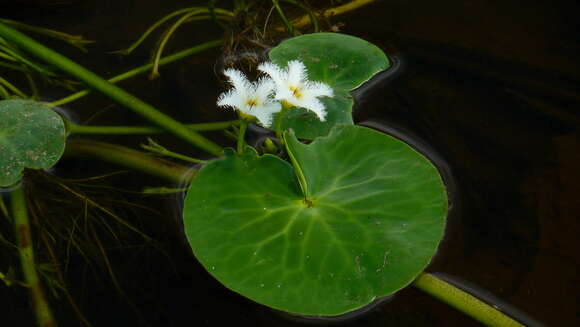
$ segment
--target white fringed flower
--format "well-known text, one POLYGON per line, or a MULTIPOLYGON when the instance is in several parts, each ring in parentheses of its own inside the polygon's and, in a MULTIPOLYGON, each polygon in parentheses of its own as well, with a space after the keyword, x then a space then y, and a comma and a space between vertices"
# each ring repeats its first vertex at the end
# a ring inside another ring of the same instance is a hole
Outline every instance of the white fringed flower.
POLYGON ((234 88, 221 94, 218 98, 217 106, 228 106, 238 110, 245 114, 255 116, 262 125, 268 127, 272 124, 272 118, 273 114, 281 110, 281 106, 279 102, 275 101, 272 97, 273 92, 275 88, 275 83, 269 78, 262 78, 254 83, 250 82, 241 71, 234 69, 229 69, 223 72, 228 78, 234 88))
POLYGON ((326 117, 326 109, 324 105, 318 98, 324 96, 333 97, 333 89, 329 86, 321 82, 309 81, 305 65, 300 61, 294 60, 288 62, 286 70, 270 62, 266 62, 259 65, 258 69, 267 74, 276 82, 275 99, 288 102, 291 105, 304 108, 314 112, 322 122, 326 117))

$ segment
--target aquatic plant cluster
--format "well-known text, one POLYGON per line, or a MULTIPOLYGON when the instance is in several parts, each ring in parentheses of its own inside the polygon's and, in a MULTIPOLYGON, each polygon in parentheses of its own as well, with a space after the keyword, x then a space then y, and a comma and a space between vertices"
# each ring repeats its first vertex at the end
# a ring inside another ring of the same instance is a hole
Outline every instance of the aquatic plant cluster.
MULTIPOLYGON (((34 299, 37 318, 41 325, 55 325, 36 272, 24 188, 17 185, 25 176, 24 169, 46 169, 56 164, 65 151, 91 153, 96 157, 174 181, 184 179, 185 168, 121 146, 66 140, 70 134, 150 134, 167 131, 214 156, 211 160, 201 160, 170 151, 151 139, 143 148, 151 153, 200 165, 193 176, 189 175, 182 213, 186 237, 195 257, 211 275, 229 289, 266 306, 294 314, 313 316, 339 316, 363 308, 379 298, 388 296, 412 284, 440 297, 441 291, 452 295, 452 304, 477 318, 483 316, 506 322, 505 326, 518 326, 509 317, 424 272, 436 252, 444 233, 448 206, 446 186, 438 170, 429 159, 399 139, 354 123, 352 113, 354 102, 351 92, 391 66, 388 56, 378 47, 357 37, 336 33, 313 33, 290 38, 273 47, 268 54, 270 61, 259 63, 256 68, 263 74, 251 82, 242 71, 229 67, 223 73, 232 87, 218 96, 217 106, 235 109, 240 117, 235 121, 185 125, 75 63, 0 22, 0 36, 67 72, 162 128, 148 127, 80 126, 51 110, 51 105, 30 99, 6 99, 0 101, 0 187, 14 187, 10 210, 15 224, 23 271, 34 299), (279 148, 274 151, 246 144, 247 126, 255 122, 270 130, 269 139, 276 139, 279 148), (224 148, 198 133, 207 130, 226 130, 235 137, 236 148, 224 148)), ((196 15, 210 13, 209 9, 185 10, 175 27, 196 15)), ((161 62, 165 38, 156 54, 154 73, 161 62)), ((213 10, 214 18, 230 17, 230 12, 213 10)), ((2 211, 8 216, 4 203, 0 201, 2 211)))

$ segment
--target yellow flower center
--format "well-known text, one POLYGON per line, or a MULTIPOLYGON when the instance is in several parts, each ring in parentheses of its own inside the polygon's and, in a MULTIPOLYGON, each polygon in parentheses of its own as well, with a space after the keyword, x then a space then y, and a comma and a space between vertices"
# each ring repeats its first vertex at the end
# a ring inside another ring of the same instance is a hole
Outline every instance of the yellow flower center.
POLYGON ((256 98, 251 98, 246 100, 246 105, 250 107, 250 108, 254 107, 258 105, 258 102, 256 98))
POLYGON ((297 86, 290 86, 289 88, 292 92, 293 96, 297 98, 301 98, 302 97, 302 93, 299 87, 297 86))

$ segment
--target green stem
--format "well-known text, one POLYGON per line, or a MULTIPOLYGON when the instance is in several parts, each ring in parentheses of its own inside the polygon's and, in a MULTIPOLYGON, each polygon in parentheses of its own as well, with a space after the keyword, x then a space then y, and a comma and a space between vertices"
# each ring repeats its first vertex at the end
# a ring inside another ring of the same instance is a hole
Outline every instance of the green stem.
MULTIPOLYGON (((301 189, 303 194, 305 203, 309 206, 312 204, 309 194, 309 190, 306 178, 303 172, 303 170, 300 164, 286 141, 286 140, 281 139, 281 142, 286 149, 286 152, 294 169, 294 172, 298 180, 301 189)), ((290 133, 286 132, 281 136, 285 137, 290 133)))
MULTIPOLYGON (((370 4, 378 0, 354 0, 347 3, 334 7, 325 10, 318 15, 322 18, 327 18, 335 16, 340 15, 353 10, 365 5, 370 4)), ((312 23, 310 15, 307 14, 297 19, 292 21, 292 25, 294 28, 298 28, 306 26, 312 23)), ((283 31, 282 27, 278 28, 277 27, 277 31, 283 31)))
POLYGON ((4 199, 1 195, 0 197, 0 213, 2 213, 5 218, 8 218, 9 216, 8 209, 4 202, 4 199))
POLYGON ((108 143, 89 140, 75 139, 67 142, 65 152, 65 156, 76 157, 87 157, 101 160, 140 171, 155 176, 165 179, 171 182, 181 183, 189 180, 193 177, 192 170, 187 167, 165 160, 153 157, 144 153, 125 147, 108 143))
POLYGON ((160 59, 164 49, 167 43, 175 31, 184 23, 191 17, 198 14, 204 12, 201 10, 193 10, 186 14, 181 17, 167 30, 162 38, 154 57, 153 64, 153 69, 149 78, 153 79, 159 76, 158 68, 160 59))
POLYGON ((413 283, 414 286, 455 308, 485 325, 495 327, 523 327, 523 325, 503 313, 497 309, 460 289, 428 273, 422 273, 413 283))
MULTIPOLYGON (((27 58, 14 49, 10 49, 8 46, 0 44, 0 50, 5 51, 3 52, 12 57, 16 61, 14 62, 19 62, 41 74, 52 77, 56 77, 58 75, 47 68, 39 64, 37 64, 31 60, 27 58)), ((20 32, 15 31, 19 34, 20 32)))
POLYGON ((241 119, 237 141, 237 151, 239 155, 242 155, 244 151, 245 143, 245 134, 247 129, 248 123, 248 121, 244 119, 241 119))
POLYGON ((119 103, 136 112, 142 116, 192 144, 214 155, 220 155, 222 151, 221 147, 197 133, 190 130, 172 118, 158 111, 158 110, 134 96, 110 83, 88 70, 65 57, 42 45, 25 35, 4 24, 0 23, 0 35, 40 58, 56 66, 118 102, 119 103))
POLYGON ((39 96, 38 89, 33 77, 31 73, 29 72, 25 72, 25 75, 28 82, 29 83, 30 91, 32 95, 32 99, 37 100, 39 96))
MULTIPOLYGON (((28 72, 29 70, 20 66, 16 64, 5 63, 5 62, 0 61, 0 67, 3 67, 18 71, 24 72, 28 72)), ((0 51, 0 57, 2 57, 2 53, 0 51)))
POLYGON ((20 22, 7 19, 0 19, 0 22, 14 27, 18 29, 32 32, 41 34, 57 39, 61 40, 70 44, 82 50, 82 51, 86 51, 83 45, 85 44, 94 43, 94 41, 84 40, 82 36, 69 34, 49 29, 26 24, 20 22))
MULTIPOLYGON (((163 133, 167 131, 158 127, 146 126, 96 126, 78 125, 68 121, 67 124, 69 134, 90 134, 113 135, 143 135, 163 133)), ((233 121, 229 121, 208 123, 188 124, 184 125, 191 130, 196 132, 205 131, 213 131, 226 129, 239 123, 238 119, 233 121)))
POLYGON ((281 145, 284 146, 284 141, 283 136, 282 125, 283 119, 286 113, 291 107, 284 102, 286 101, 281 102, 282 108, 281 110, 276 117, 274 124, 274 128, 276 135, 276 136, 280 142, 281 145))
POLYGON ((6 80, 4 78, 0 77, 0 85, 2 85, 19 97, 23 98, 27 98, 26 94, 25 94, 12 84, 6 80))
POLYGON ((305 6, 298 2, 294 0, 284 0, 282 1, 287 2, 292 4, 300 8, 305 11, 310 18, 310 21, 313 26, 314 30, 314 32, 319 32, 320 30, 319 26, 318 21, 314 12, 305 6))
POLYGON ((0 83, 0 98, 5 99, 9 99, 11 97, 9 92, 7 91, 5 87, 3 87, 0 83))
POLYGON ((160 145, 150 138, 148 138, 148 144, 141 144, 142 148, 156 155, 170 157, 187 162, 198 164, 196 163, 205 163, 206 161, 191 157, 178 153, 169 150, 160 145))
POLYGON ((52 327, 56 326, 52 313, 47 301, 39 278, 37 272, 34 258, 33 241, 31 234, 26 202, 24 187, 22 186, 13 190, 11 194, 11 204, 19 255, 21 263, 23 276, 30 292, 37 321, 39 326, 44 327, 52 327))
POLYGON ((279 5, 279 1, 277 0, 272 0, 272 2, 277 11, 287 30, 294 35, 297 35, 296 31, 292 25, 293 24, 290 24, 282 10, 280 6, 279 5))
MULTIPOLYGON (((178 52, 163 58, 159 61, 159 65, 163 65, 171 63, 192 55, 202 52, 202 51, 216 47, 222 44, 222 40, 213 40, 178 52)), ((111 83, 115 83, 132 77, 145 72, 154 66, 150 63, 133 69, 124 73, 111 78, 107 81, 111 83)), ((91 90, 87 89, 75 93, 64 98, 50 103, 51 106, 59 106, 71 102, 89 94, 91 90)))
MULTIPOLYGON (((191 8, 186 8, 175 11, 163 17, 156 22, 146 30, 144 34, 128 48, 124 50, 116 51, 117 53, 121 53, 127 55, 129 54, 141 44, 153 31, 166 22, 171 19, 182 14, 184 14, 190 11, 196 10, 205 9, 204 7, 189 7, 191 8)), ((219 14, 230 17, 233 17, 233 13, 229 11, 221 9, 215 9, 219 14)), ((212 12, 209 10, 208 8, 208 12, 212 12)))

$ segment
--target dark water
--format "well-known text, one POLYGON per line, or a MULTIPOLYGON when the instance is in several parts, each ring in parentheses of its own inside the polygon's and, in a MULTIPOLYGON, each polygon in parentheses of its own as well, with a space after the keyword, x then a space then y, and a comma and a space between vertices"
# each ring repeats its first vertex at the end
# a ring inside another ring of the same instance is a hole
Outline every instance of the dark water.
MULTIPOLYGON (((401 60, 401 73, 377 84, 357 99, 356 120, 376 123, 408 132, 427 144, 442 158, 456 179, 453 209, 442 244, 428 271, 454 276, 483 288, 547 326, 578 326, 578 238, 580 139, 580 83, 579 2, 464 1, 398 1, 383 1, 332 20, 346 33, 365 38, 401 60)), ((136 251, 111 247, 108 252, 125 295, 119 295, 105 277, 95 277, 83 266, 81 258, 72 258, 67 274, 72 294, 87 317, 96 326, 295 326, 302 325, 228 291, 210 277, 194 259, 182 242, 171 197, 163 200, 133 196, 129 199, 165 210, 159 215, 147 215, 143 227, 161 243, 168 256, 154 246, 136 251)), ((193 6, 189 1, 17 1, 10 12, 0 4, 0 14, 99 40, 86 56, 56 42, 46 42, 99 74, 111 77, 147 60, 150 54, 145 49, 124 60, 104 53, 126 47, 154 20, 178 8, 193 6)), ((221 52, 213 50, 162 69, 162 77, 152 82, 140 77, 121 84, 124 88, 182 121, 198 122, 228 119, 234 116, 215 109, 215 99, 221 91, 214 68, 221 52)), ((480 326, 476 322, 414 288, 407 288, 357 320, 342 323, 346 326, 480 326)), ((92 124, 142 124, 135 115, 96 95, 71 104, 68 109, 81 122, 95 115, 92 124)), ((24 291, 0 288, 4 326, 33 326, 33 320, 24 291)), ((222 36, 221 30, 188 24, 170 44, 169 51, 222 36)), ((119 169, 105 164, 69 161, 58 167, 64 175, 83 176, 82 168, 90 169, 90 175, 119 169)), ((64 299, 52 301, 62 326, 76 326, 74 314, 64 299)), ((139 173, 112 181, 115 185, 150 186, 139 173)), ((139 137, 112 137, 102 139, 135 147, 144 140, 139 137)), ((168 136, 159 140, 195 156, 184 144, 168 136)), ((67 92, 49 89, 45 95, 58 99, 67 92)))

